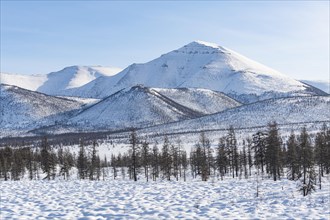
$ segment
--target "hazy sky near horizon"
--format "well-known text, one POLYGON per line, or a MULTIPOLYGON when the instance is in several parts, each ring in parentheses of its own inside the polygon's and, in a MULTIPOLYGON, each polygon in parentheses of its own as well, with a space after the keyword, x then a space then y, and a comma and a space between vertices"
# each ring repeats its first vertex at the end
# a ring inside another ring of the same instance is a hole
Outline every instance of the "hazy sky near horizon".
POLYGON ((163 54, 187 44, 194 40, 201 40, 215 43, 236 51, 252 59, 297 79, 324 80, 329 80, 329 1, 273 1, 269 2, 253 1, 224 1, 220 2, 179 1, 160 1, 156 2, 148 1, 139 2, 135 1, 1 1, 1 72, 29 74, 44 74, 73 65, 91 65, 114 66, 124 68, 133 63, 143 63, 158 57, 163 54))

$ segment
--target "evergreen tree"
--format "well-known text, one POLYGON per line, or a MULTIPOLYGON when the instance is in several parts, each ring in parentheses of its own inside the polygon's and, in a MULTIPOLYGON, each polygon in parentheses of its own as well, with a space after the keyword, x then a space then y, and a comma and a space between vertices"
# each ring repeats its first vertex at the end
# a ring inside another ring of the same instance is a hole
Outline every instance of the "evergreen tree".
POLYGON ((171 177, 172 165, 172 157, 170 154, 170 144, 167 136, 165 136, 164 141, 164 143, 162 148, 161 165, 161 169, 163 173, 163 177, 170 181, 171 177))
POLYGON ((229 127, 228 133, 226 137, 226 152, 228 156, 229 162, 231 166, 232 176, 234 178, 236 172, 236 177, 238 177, 239 165, 239 160, 237 146, 237 141, 235 136, 235 132, 232 126, 229 127))
POLYGON ((9 180, 9 173, 12 167, 13 151, 11 147, 6 146, 5 148, 1 149, 0 150, 0 157, 1 173, 4 178, 5 181, 9 180))
POLYGON ((45 178, 47 178, 49 181, 52 176, 53 180, 55 176, 56 162, 56 156, 54 152, 52 151, 50 146, 46 137, 45 137, 42 142, 41 147, 41 152, 40 150, 41 158, 41 167, 43 171, 43 172, 47 174, 45 178))
POLYGON ((316 162, 318 166, 319 186, 320 190, 322 187, 321 182, 322 184, 322 178, 324 175, 324 171, 327 171, 329 168, 329 161, 330 159, 328 155, 330 146, 329 141, 327 135, 327 129, 328 131, 326 124, 323 124, 322 129, 316 134, 315 143, 315 162, 316 162))
POLYGON ((254 151, 254 163, 256 166, 258 174, 259 174, 259 170, 261 169, 261 172, 263 175, 264 171, 265 160, 267 141, 267 133, 266 133, 259 131, 257 133, 253 135, 252 147, 251 147, 254 151))
POLYGON ((149 177, 149 173, 150 157, 150 151, 149 144, 146 140, 142 143, 141 154, 141 165, 143 166, 145 174, 145 177, 148 183, 149 177))
POLYGON ((87 178, 88 166, 88 157, 87 157, 83 141, 80 142, 80 147, 78 155, 77 162, 78 175, 80 179, 84 179, 87 178))
POLYGON ((304 197, 305 196, 309 194, 314 190, 315 190, 315 174, 313 156, 313 152, 312 147, 310 141, 309 135, 307 132, 306 127, 303 127, 300 135, 298 141, 299 139, 299 152, 300 150, 299 156, 300 156, 299 160, 302 172, 301 177, 302 175, 302 185, 300 189, 303 193, 304 197))
POLYGON ((244 140, 243 141, 243 148, 241 156, 241 163, 243 167, 244 172, 244 176, 246 180, 248 177, 247 164, 248 166, 248 160, 246 152, 246 144, 244 140))
POLYGON ((281 151, 281 142, 278 131, 277 125, 276 121, 268 124, 268 132, 266 149, 265 154, 265 158, 268 172, 273 176, 273 180, 275 181, 280 178, 281 164, 281 157, 280 159, 281 151))
POLYGON ((297 154, 297 150, 298 144, 295 135, 293 131, 291 131, 291 133, 287 142, 287 157, 288 175, 288 179, 293 180, 297 180, 299 177, 300 172, 299 159, 297 154))
POLYGON ((136 130, 133 130, 130 135, 130 141, 131 157, 132 167, 131 165, 133 177, 134 181, 137 181, 137 177, 138 161, 138 156, 139 152, 138 145, 139 143, 137 135, 135 131, 136 130))
POLYGON ((186 173, 188 166, 188 162, 187 155, 186 151, 182 150, 180 155, 182 167, 183 169, 183 176, 185 182, 186 180, 186 173))
POLYGON ((212 160, 211 149, 209 148, 211 148, 209 139, 207 138, 204 132, 202 132, 199 139, 199 143, 197 145, 199 150, 197 154, 197 156, 201 169, 202 182, 203 181, 207 181, 209 177, 210 173, 210 164, 211 164, 210 160, 212 160))
POLYGON ((218 168, 221 180, 223 180, 224 175, 227 173, 227 167, 229 163, 229 160, 228 160, 225 147, 226 147, 225 140, 225 138, 223 137, 219 139, 219 142, 217 148, 216 156, 216 160, 217 168, 218 168))
POLYGON ((152 171, 153 181, 157 181, 156 180, 159 176, 159 166, 160 162, 159 155, 159 151, 157 145, 154 145, 152 150, 152 154, 151 161, 152 171))
MULTIPOLYGON (((93 141, 91 153, 91 159, 89 171, 89 179, 91 180, 95 180, 95 177, 98 176, 98 170, 100 166, 100 161, 98 157, 97 149, 97 145, 96 141, 93 141)), ((97 177, 96 179, 98 179, 97 177)))

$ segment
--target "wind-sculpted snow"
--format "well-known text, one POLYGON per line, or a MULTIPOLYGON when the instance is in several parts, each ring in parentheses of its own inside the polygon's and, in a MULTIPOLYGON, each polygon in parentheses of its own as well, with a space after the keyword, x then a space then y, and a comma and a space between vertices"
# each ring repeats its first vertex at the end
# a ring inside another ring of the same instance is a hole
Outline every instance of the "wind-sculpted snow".
POLYGON ((329 180, 324 179, 322 190, 318 190, 310 196, 303 197, 297 189, 296 182, 283 179, 278 181, 266 180, 259 180, 259 197, 256 199, 256 179, 239 179, 211 180, 207 182, 195 181, 182 182, 170 181, 145 182, 143 179, 136 182, 128 180, 78 181, 73 180, 67 181, 5 181, 1 183, 1 201, 0 206, 2 219, 115 219, 227 219, 329 219, 330 212, 329 187, 329 180))
POLYGON ((1 114, 0 123, 0 127, 3 135, 7 132, 13 132, 16 130, 21 130, 25 131, 42 126, 51 125, 58 123, 68 118, 74 112, 79 110, 83 104, 79 102, 62 98, 50 96, 37 92, 27 90, 14 86, 1 84, 0 103, 1 114))
POLYGON ((234 108, 218 113, 194 119, 167 124, 141 130, 141 133, 160 133, 193 132, 207 130, 228 129, 231 124, 235 129, 246 128, 250 128, 267 125, 270 121, 275 121, 279 124, 299 123, 321 121, 330 121, 330 96, 314 96, 310 97, 296 97, 292 98, 270 99, 234 108))
POLYGON ((195 41, 179 49, 165 54, 158 58, 144 64, 133 64, 114 76, 106 77, 101 77, 79 88, 75 89, 67 90, 68 94, 78 96, 100 98, 105 97, 125 88, 140 84, 150 87, 171 88, 188 87, 203 88, 223 92, 240 98, 240 95, 249 95, 243 99, 247 103, 255 101, 253 97, 257 97, 257 101, 261 99, 272 98, 271 93, 276 93, 276 96, 308 95, 325 94, 325 93, 282 74, 263 65, 249 59, 229 49, 205 42, 195 41), (268 96, 264 96, 265 92, 268 96))

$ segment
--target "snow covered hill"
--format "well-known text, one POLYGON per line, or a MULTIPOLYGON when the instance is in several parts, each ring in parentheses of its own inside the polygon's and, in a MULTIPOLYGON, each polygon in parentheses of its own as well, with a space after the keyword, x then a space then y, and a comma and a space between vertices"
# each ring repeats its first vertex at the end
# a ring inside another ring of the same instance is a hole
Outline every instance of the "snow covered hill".
POLYGON ((324 92, 293 79, 226 48, 213 44, 199 41, 195 41, 177 50, 167 53, 156 59, 144 64, 133 64, 114 76, 108 77, 100 77, 79 88, 66 90, 68 94, 75 96, 99 98, 105 97, 125 88, 140 84, 151 87, 170 88, 186 87, 191 88, 204 88, 223 92, 247 103, 256 101, 260 99, 265 99, 275 97, 299 95, 310 95, 325 94, 324 92))
POLYGON ((97 129, 113 130, 116 129, 125 129, 135 127, 145 127, 165 123, 198 117, 207 114, 212 113, 239 106, 240 103, 220 93, 202 89, 169 89, 149 88, 140 85, 122 90, 108 97, 94 105, 84 110, 76 116, 70 119, 69 123, 76 128, 83 130, 87 128, 92 130, 97 129))
POLYGON ((242 104, 220 92, 218 92, 206 89, 192 88, 165 89, 163 88, 150 88, 150 90, 155 91, 180 104, 194 110, 202 113, 203 114, 210 114, 222 111, 228 109, 236 107, 242 104))
POLYGON ((0 84, 0 107, 1 113, 0 124, 1 136, 6 136, 6 133, 11 134, 15 134, 15 132, 25 131, 43 126, 52 125, 68 118, 73 112, 77 111, 82 107, 83 103, 78 102, 71 100, 51 96, 40 93, 27 90, 15 86, 0 84))
POLYGON ((270 122, 275 120, 279 124, 301 123, 319 121, 328 121, 330 124, 330 96, 313 96, 311 97, 298 97, 274 99, 265 100, 250 104, 241 106, 223 111, 218 113, 194 119, 171 123, 169 124, 152 127, 141 130, 141 133, 145 133, 149 134, 156 133, 161 133, 166 134, 186 132, 196 132, 208 130, 228 129, 231 124, 235 129, 250 128, 261 126, 265 126, 270 122))
POLYGON ((121 70, 117 68, 96 67, 92 66, 91 67, 87 66, 70 66, 72 67, 67 67, 60 71, 56 72, 49 73, 47 76, 47 80, 44 84, 39 87, 37 91, 48 94, 53 95, 67 95, 65 91, 67 89, 75 88, 80 87, 102 76, 111 76, 119 72, 121 70))
POLYGON ((314 80, 299 80, 304 83, 315 87, 325 92, 329 93, 330 91, 330 81, 314 80))
POLYGON ((29 90, 36 91, 41 85, 47 81, 47 75, 29 75, 17 74, 5 73, 1 72, 0 75, 0 83, 3 84, 12 85, 29 90))
POLYGON ((15 74, 1 73, 1 83, 3 84, 14 85, 26 89, 34 91, 38 91, 46 94, 53 95, 67 95, 64 91, 67 89, 80 87, 88 83, 101 76, 111 76, 122 70, 114 67, 90 66, 71 66, 63 69, 59 71, 50 73, 46 75, 21 75, 15 74))

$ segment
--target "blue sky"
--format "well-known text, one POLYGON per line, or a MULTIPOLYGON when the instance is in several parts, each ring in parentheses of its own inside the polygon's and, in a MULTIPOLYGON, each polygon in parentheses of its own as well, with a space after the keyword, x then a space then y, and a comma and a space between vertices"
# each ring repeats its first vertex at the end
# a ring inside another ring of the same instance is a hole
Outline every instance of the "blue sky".
POLYGON ((194 40, 202 40, 216 43, 236 51, 248 57, 298 79, 329 80, 329 1, 274 1, 270 2, 252 1, 248 2, 244 1, 203 2, 193 1, 161 1, 157 2, 145 1, 140 2, 132 1, 119 2, 99 1, 1 1, 1 71, 6 72, 30 74, 48 73, 72 65, 92 65, 115 66, 124 68, 132 63, 144 63, 165 53, 178 48, 194 40))

